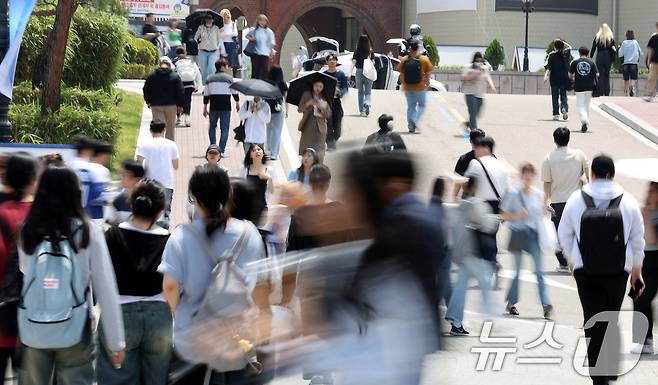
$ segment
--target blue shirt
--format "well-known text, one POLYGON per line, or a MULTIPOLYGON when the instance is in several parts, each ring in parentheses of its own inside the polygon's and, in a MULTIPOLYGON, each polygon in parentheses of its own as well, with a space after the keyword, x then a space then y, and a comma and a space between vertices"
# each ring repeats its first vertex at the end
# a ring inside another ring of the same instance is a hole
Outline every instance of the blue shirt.
POLYGON ((273 32, 270 28, 252 28, 246 36, 254 36, 256 39, 256 54, 264 56, 270 56, 273 48, 276 43, 275 40, 275 36, 273 32))
MULTIPOLYGON (((298 182, 298 169, 294 169, 292 170, 291 170, 288 177, 288 181, 293 182, 298 182)), ((309 175, 305 175, 303 181, 304 188, 305 187, 309 187, 310 185, 309 179, 309 175)))
POLYGON ((524 208, 528 210, 528 216, 521 220, 508 221, 508 225, 515 230, 522 230, 526 228, 537 230, 540 222, 545 211, 544 194, 535 188, 531 188, 528 194, 520 187, 511 190, 506 194, 500 206, 500 210, 514 214, 520 214, 524 208))
POLYGON ((103 211, 106 201, 106 196, 105 191, 110 181, 109 172, 104 166, 90 162, 84 159, 76 157, 69 164, 71 168, 75 171, 80 180, 82 193, 82 204, 91 219, 103 219, 103 211))

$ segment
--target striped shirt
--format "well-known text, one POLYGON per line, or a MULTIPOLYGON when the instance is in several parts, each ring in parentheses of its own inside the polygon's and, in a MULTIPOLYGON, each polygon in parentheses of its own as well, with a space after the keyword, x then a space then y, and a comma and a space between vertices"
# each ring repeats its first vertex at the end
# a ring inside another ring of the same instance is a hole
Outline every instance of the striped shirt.
POLYGON ((209 76, 207 79, 207 83, 204 92, 204 105, 210 104, 210 110, 223 111, 228 111, 232 110, 230 98, 232 94, 235 101, 239 101, 239 97, 238 92, 229 88, 233 82, 233 78, 229 75, 223 72, 219 72, 209 76))

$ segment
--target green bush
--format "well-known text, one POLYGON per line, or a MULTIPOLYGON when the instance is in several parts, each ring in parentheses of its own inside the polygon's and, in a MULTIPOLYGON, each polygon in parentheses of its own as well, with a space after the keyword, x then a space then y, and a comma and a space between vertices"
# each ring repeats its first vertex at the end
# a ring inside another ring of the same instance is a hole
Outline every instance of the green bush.
POLYGON ((12 140, 17 143, 70 143, 75 134, 84 134, 96 138, 105 140, 114 143, 120 131, 120 125, 118 115, 112 110, 89 110, 79 106, 62 104, 59 113, 51 113, 44 117, 40 116, 40 107, 36 104, 11 104, 9 113, 12 129, 12 140))
POLYGON ((127 32, 125 38, 126 43, 124 48, 123 63, 128 64, 138 64, 148 66, 156 66, 159 58, 159 51, 153 44, 146 40, 137 38, 132 34, 127 32))
MULTIPOLYGON (((95 90, 87 90, 74 87, 63 87, 61 91, 62 104, 66 104, 78 106, 87 109, 92 110, 96 109, 103 110, 107 110, 112 108, 121 102, 121 94, 113 91, 95 90)), ((15 104, 38 104, 40 100, 40 89, 33 89, 30 82, 21 82, 13 88, 13 98, 12 102, 15 104)))
POLYGON ((497 39, 494 39, 489 45, 485 51, 484 56, 485 60, 487 60, 492 67, 494 71, 497 71, 500 65, 504 65, 505 61, 505 53, 503 47, 497 39))
POLYGON ((440 59, 437 44, 431 36, 424 36, 422 42, 423 40, 423 45, 427 52, 427 55, 431 62, 435 67, 439 65, 440 59))
MULTIPOLYGON (((126 28, 123 23, 122 19, 107 13, 85 7, 78 7, 73 19, 69 33, 64 62, 63 82, 68 85, 78 86, 82 88, 103 88, 110 89, 119 76, 120 65, 122 61, 126 28)), ((29 22, 22 41, 16 72, 16 82, 31 80, 33 68, 54 23, 54 16, 32 16, 29 22)))
MULTIPOLYGON (((547 58, 549 54, 553 52, 555 50, 554 41, 553 39, 548 45, 546 49, 546 58, 547 58)), ((570 64, 573 59, 574 59, 571 53, 571 50, 569 50, 568 55, 568 61, 570 64)), ((559 37, 560 40, 565 41, 564 39, 560 38, 559 37)))
POLYGON ((145 79, 154 68, 153 66, 148 66, 140 64, 123 64, 121 70, 121 79, 145 79))
POLYGON ((616 48, 614 58, 614 60, 612 64, 612 72, 615 73, 622 73, 623 65, 621 58, 618 54, 621 44, 616 44, 616 48))

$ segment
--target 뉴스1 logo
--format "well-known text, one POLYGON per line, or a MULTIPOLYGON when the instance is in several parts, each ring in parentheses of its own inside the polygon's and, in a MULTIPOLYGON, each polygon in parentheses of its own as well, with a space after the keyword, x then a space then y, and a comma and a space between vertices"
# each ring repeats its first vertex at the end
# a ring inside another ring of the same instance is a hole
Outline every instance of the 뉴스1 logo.
POLYGON ((53 278, 44 278, 43 281, 43 288, 46 289, 58 289, 59 287, 59 279, 53 278))

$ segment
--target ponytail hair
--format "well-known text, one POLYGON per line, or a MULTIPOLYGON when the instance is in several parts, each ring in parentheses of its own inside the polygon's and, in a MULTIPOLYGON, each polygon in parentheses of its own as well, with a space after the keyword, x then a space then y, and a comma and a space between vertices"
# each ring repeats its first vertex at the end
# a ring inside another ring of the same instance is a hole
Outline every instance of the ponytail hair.
POLYGON ((231 189, 230 180, 226 171, 218 167, 199 167, 195 171, 190 179, 188 187, 189 193, 204 210, 205 214, 204 220, 206 225, 206 234, 209 238, 216 230, 225 228, 230 215, 228 204, 231 197, 231 189))
POLYGON ((166 204, 165 191, 163 187, 157 181, 146 179, 137 183, 134 188, 130 198, 132 209, 132 213, 133 217, 152 221, 151 222, 151 226, 156 222, 160 214, 164 209, 166 204))

